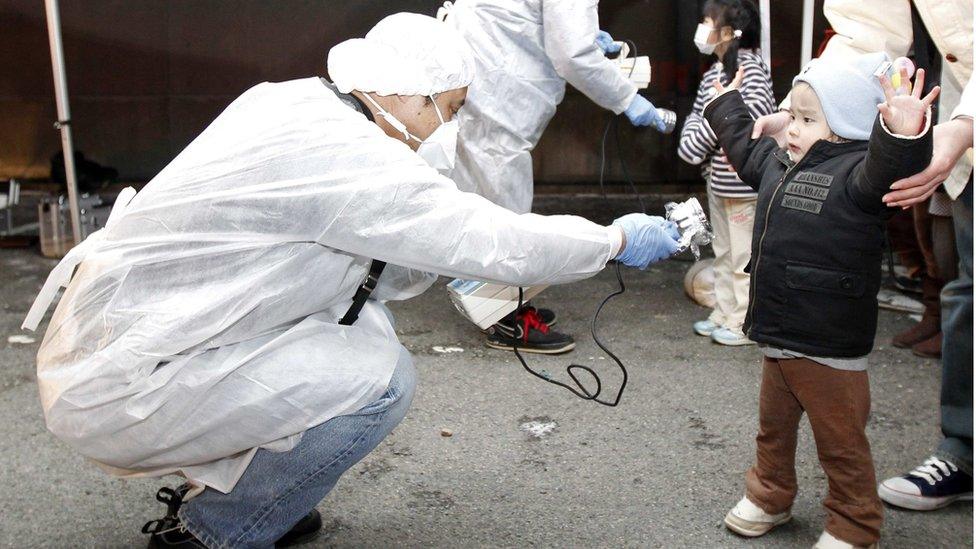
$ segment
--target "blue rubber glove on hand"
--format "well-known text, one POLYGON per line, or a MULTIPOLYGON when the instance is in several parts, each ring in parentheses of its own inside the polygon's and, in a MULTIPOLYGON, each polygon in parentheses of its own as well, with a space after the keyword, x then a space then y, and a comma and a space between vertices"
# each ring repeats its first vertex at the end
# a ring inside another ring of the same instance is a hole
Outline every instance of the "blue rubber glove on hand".
POLYGON ((650 265, 669 257, 678 251, 680 235, 676 224, 663 218, 635 213, 626 215, 614 221, 612 226, 617 226, 623 231, 626 241, 625 248, 616 259, 627 266, 645 269, 650 265))
POLYGON ((614 53, 619 52, 621 48, 621 44, 615 44, 611 35, 602 30, 597 33, 596 42, 604 53, 614 53))
POLYGON ((666 128, 665 122, 660 116, 652 103, 638 93, 624 112, 634 126, 654 126, 658 131, 663 132, 666 128))

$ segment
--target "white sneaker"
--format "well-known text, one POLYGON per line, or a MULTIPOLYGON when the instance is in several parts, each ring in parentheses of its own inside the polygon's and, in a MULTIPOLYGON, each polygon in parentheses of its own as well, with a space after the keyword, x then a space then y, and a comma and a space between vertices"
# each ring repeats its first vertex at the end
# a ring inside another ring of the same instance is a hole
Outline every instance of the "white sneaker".
POLYGON ((718 324, 710 320, 706 320, 698 321, 693 324, 693 329, 696 334, 702 336, 709 336, 716 330, 720 328, 718 324))
POLYGON ((850 544, 835 537, 828 532, 824 531, 812 549, 877 549, 879 543, 875 543, 870 546, 864 548, 850 544))
POLYGON ((748 338, 739 330, 734 330, 727 328, 720 328, 711 333, 711 339, 716 343, 729 346, 755 345, 756 343, 748 338))
POLYGON ((724 524, 730 530, 745 537, 757 537, 765 534, 774 528, 787 522, 792 518, 789 511, 777 514, 768 514, 745 497, 743 497, 733 509, 729 511, 724 520, 724 524))

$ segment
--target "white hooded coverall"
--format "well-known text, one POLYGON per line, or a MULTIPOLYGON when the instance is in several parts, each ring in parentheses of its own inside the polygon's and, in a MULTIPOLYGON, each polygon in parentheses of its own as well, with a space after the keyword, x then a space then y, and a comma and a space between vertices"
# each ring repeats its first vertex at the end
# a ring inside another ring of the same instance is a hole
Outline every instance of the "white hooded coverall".
POLYGON ((74 249, 53 273, 24 326, 35 326, 58 286, 68 285, 46 332, 38 357, 38 380, 47 426, 59 438, 112 473, 123 475, 157 475, 180 472, 195 482, 226 492, 232 489, 259 446, 283 451, 294 447, 303 431, 375 401, 385 390, 401 350, 387 310, 379 301, 368 302, 355 326, 338 325, 373 258, 390 263, 373 295, 376 300, 404 300, 426 291, 437 274, 517 285, 553 284, 581 279, 599 272, 615 252, 610 229, 576 217, 517 215, 473 194, 465 193, 425 164, 418 155, 345 104, 317 78, 256 85, 236 100, 134 198, 122 196, 107 226, 74 249))
POLYGON ((533 198, 533 175, 531 153, 564 96, 566 81, 600 106, 618 114, 627 108, 637 92, 636 88, 604 54, 595 42, 598 31, 598 0, 459 0, 449 9, 446 21, 454 26, 467 41, 473 52, 477 68, 468 92, 465 108, 460 111, 460 130, 455 168, 450 175, 461 190, 475 192, 502 206, 518 213, 530 212, 533 198))

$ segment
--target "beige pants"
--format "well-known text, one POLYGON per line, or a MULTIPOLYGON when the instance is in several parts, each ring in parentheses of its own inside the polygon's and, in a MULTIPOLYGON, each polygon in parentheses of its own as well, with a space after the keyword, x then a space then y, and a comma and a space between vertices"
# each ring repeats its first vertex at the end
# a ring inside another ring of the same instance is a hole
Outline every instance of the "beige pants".
POLYGON ((751 254, 751 244, 756 208, 756 198, 738 199, 718 197, 710 189, 708 195, 709 201, 710 219, 715 237, 711 245, 716 256, 713 265, 714 272, 716 305, 709 319, 717 325, 737 331, 741 331, 749 303, 749 275, 744 270, 748 264, 751 254))

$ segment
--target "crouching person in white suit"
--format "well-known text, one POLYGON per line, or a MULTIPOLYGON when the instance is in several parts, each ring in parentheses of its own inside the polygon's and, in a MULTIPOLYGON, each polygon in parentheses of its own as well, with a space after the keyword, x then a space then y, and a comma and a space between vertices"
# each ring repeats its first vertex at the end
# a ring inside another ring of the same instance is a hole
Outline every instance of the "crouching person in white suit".
POLYGON ((408 299, 425 291, 439 274, 523 286, 572 282, 599 273, 612 258, 640 269, 669 256, 677 247, 675 228, 662 219, 633 213, 606 227, 572 216, 518 215, 474 194, 464 193, 432 167, 453 155, 457 111, 462 107, 475 65, 465 43, 445 24, 421 15, 397 14, 380 21, 365 37, 338 44, 329 54, 329 77, 260 84, 244 93, 138 194, 130 189, 121 195, 106 227, 79 245, 54 269, 24 324, 34 330, 60 287, 67 288, 50 322, 38 356, 38 381, 48 428, 68 445, 118 476, 182 475, 189 482, 176 490, 165 488, 156 496, 170 506, 165 518, 147 524, 151 547, 266 547, 287 545, 315 535, 322 523, 315 508, 347 469, 371 451, 403 419, 414 393, 415 373, 409 356, 397 339, 384 301, 408 299))

